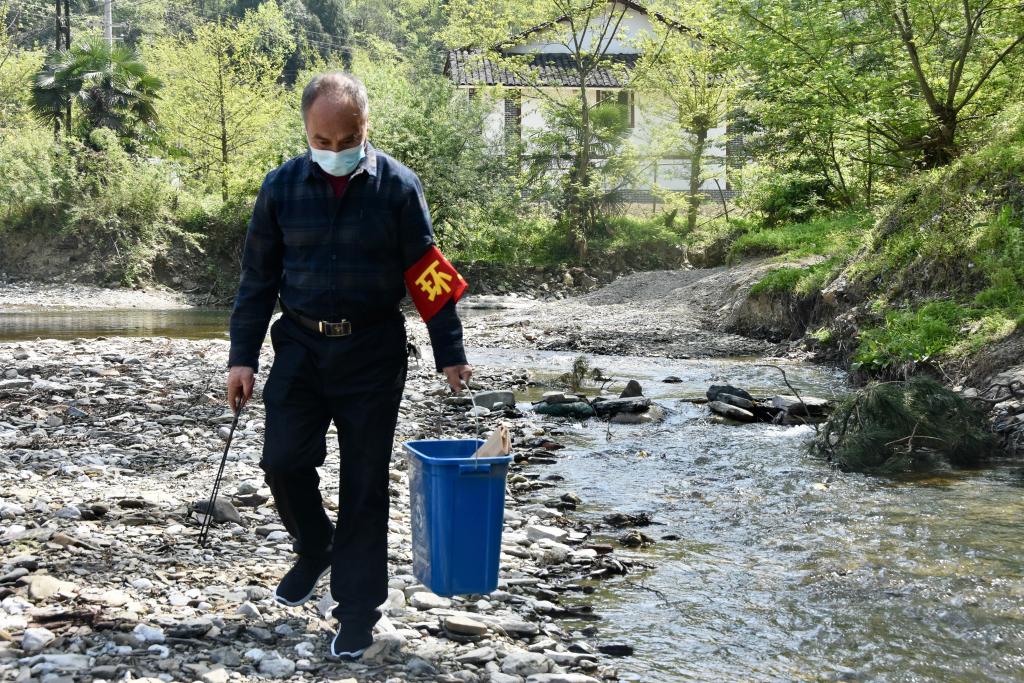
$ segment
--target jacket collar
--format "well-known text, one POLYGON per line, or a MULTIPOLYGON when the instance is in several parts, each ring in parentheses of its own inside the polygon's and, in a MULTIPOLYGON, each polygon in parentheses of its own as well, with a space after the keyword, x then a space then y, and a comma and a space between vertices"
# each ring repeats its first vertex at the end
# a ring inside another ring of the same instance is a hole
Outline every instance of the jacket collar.
MULTIPOLYGON (((361 159, 356 168, 351 175, 351 179, 364 172, 372 177, 377 175, 377 155, 375 149, 368 139, 364 142, 365 156, 361 159)), ((308 148, 302 157, 303 169, 303 176, 305 180, 315 177, 318 171, 323 172, 312 160, 308 148)))

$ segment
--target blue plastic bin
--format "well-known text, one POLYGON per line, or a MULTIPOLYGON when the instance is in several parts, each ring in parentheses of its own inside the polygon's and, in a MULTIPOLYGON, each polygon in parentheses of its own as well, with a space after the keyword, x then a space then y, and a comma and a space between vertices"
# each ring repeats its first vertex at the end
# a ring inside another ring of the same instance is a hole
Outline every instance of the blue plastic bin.
POLYGON ((413 565, 415 577, 436 595, 488 594, 497 588, 503 520, 506 473, 513 456, 482 458, 472 457, 483 441, 476 439, 459 440, 422 440, 405 442, 404 447, 409 456, 413 565))

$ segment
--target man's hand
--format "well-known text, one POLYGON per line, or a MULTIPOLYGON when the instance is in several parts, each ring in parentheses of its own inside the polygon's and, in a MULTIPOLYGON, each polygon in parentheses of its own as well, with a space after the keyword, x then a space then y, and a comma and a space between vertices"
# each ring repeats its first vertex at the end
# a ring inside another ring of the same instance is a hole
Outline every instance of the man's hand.
POLYGON ((227 382, 227 396, 229 405, 233 412, 237 413, 240 408, 251 398, 254 386, 254 368, 247 366, 232 366, 229 371, 227 382))
POLYGON ((443 371, 449 384, 453 391, 457 394, 461 392, 462 388, 461 382, 464 381, 468 384, 469 379, 472 375, 472 367, 467 364, 461 364, 459 365, 444 367, 443 371))

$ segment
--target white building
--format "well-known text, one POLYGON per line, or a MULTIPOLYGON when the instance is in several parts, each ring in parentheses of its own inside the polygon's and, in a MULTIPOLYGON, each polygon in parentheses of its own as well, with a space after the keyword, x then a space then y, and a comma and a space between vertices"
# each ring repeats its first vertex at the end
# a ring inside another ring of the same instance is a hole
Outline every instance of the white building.
MULTIPOLYGON (((648 155, 641 164, 642 171, 623 195, 627 201, 645 202, 653 200, 652 189, 688 191, 690 160, 685 149, 654 154, 653 149, 665 138, 668 121, 677 118, 677 113, 657 107, 629 89, 628 74, 639 58, 638 39, 653 34, 653 21, 662 21, 676 30, 687 30, 629 0, 609 0, 602 12, 595 12, 589 24, 577 28, 581 45, 590 45, 592 53, 606 49, 608 66, 593 71, 588 79, 588 102, 593 105, 607 96, 629 106, 630 143, 648 155)), ((531 137, 546 126, 542 110, 543 101, 550 97, 579 98, 579 78, 575 70, 573 53, 562 42, 569 42, 574 26, 566 16, 515 35, 496 49, 500 54, 533 56, 527 62, 539 76, 529 77, 498 64, 474 50, 455 50, 448 53, 444 72, 458 87, 471 91, 489 86, 502 86, 505 98, 497 101, 487 123, 487 136, 496 141, 518 139, 524 142, 529 153, 531 137)), ((717 196, 720 190, 731 195, 725 169, 737 159, 727 159, 726 130, 724 125, 709 130, 702 173, 702 191, 717 196)))

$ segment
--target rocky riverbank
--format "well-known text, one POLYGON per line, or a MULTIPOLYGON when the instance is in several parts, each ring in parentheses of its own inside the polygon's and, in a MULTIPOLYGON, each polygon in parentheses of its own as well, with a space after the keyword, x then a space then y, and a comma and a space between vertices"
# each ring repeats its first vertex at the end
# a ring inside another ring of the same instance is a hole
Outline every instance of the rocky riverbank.
MULTIPOLYGON (((406 458, 396 449, 392 467, 391 590, 375 644, 358 663, 339 663, 326 657, 334 625, 327 581, 321 583, 317 600, 293 609, 276 604, 270 593, 293 559, 290 538, 281 525, 259 467, 264 414, 258 393, 244 411, 226 466, 220 511, 207 549, 198 547, 196 505, 208 496, 231 418, 222 398, 227 343, 219 340, 99 338, 0 344, 0 676, 5 680, 86 681, 121 680, 129 671, 136 680, 217 682, 274 679, 301 681, 492 681, 496 683, 581 683, 617 679, 615 655, 629 654, 630 645, 602 640, 600 622, 585 600, 603 578, 628 572, 629 564, 614 553, 615 532, 584 527, 571 516, 580 498, 530 469, 532 464, 558 458, 558 423, 499 404, 480 419, 485 430, 504 420, 512 429, 516 461, 509 474, 499 590, 489 595, 446 599, 426 591, 412 576, 406 458)), ((450 399, 431 368, 411 369, 396 439, 472 436, 475 424, 463 402, 450 399)), ((531 382, 525 372, 477 370, 478 386, 520 392, 531 382)), ((326 507, 336 511, 338 443, 328 435, 329 456, 322 473, 326 507)), ((271 366, 267 344, 263 367, 271 366)))

